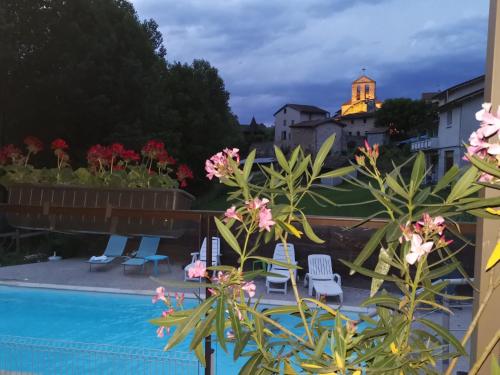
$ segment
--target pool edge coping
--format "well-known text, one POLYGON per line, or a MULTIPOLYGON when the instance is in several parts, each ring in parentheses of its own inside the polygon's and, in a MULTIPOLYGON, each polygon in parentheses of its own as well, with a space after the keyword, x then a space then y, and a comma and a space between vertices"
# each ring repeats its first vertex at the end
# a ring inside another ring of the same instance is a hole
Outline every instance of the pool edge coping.
MULTIPOLYGON (((133 295, 152 296, 156 293, 150 290, 110 288, 106 287, 85 286, 57 284, 41 283, 33 283, 21 281, 12 281, 0 280, 0 286, 8 286, 45 289, 49 289, 84 292, 94 292, 103 293, 122 294, 133 295)), ((370 314, 376 310, 373 308, 334 304, 328 304, 328 306, 334 309, 339 309, 339 311, 370 314)), ((263 298, 259 302, 266 305, 280 306, 278 305, 294 305, 295 301, 268 299, 263 298)), ((185 292, 184 294, 186 298, 197 298, 196 294, 189 292, 185 292)), ((204 293, 199 295, 204 299, 204 293)))

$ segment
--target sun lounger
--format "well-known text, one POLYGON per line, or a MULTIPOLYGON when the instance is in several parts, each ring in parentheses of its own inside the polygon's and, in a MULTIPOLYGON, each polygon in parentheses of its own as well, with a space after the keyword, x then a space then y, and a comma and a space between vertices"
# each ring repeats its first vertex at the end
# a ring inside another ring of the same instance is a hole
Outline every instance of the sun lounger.
POLYGON ((126 271, 126 267, 142 267, 144 272, 144 266, 148 261, 146 257, 156 254, 160 240, 160 237, 148 237, 144 236, 141 240, 139 247, 135 256, 122 263, 124 272, 126 271))
POLYGON ((339 274, 333 273, 331 257, 328 255, 316 254, 308 256, 308 272, 305 277, 304 282, 304 286, 308 288, 309 295, 312 296, 314 291, 316 292, 316 298, 320 298, 320 296, 338 296, 341 304, 343 301, 343 292, 341 286, 341 278, 339 274))
POLYGON ((103 255, 99 256, 93 256, 86 262, 89 263, 90 271, 92 271, 92 265, 103 265, 111 263, 114 260, 119 257, 122 257, 125 249, 126 243, 128 238, 123 236, 117 235, 110 235, 106 248, 103 255))
MULTIPOLYGON (((267 270, 270 273, 281 275, 282 276, 266 276, 266 289, 267 293, 273 292, 281 292, 287 295, 287 286, 290 279, 290 274, 288 269, 274 264, 269 264, 267 270), (281 285, 281 287, 273 286, 274 285, 281 285)), ((275 248, 273 256, 273 259, 282 262, 288 263, 284 247, 282 243, 278 243, 275 248)), ((288 253, 291 261, 291 265, 296 265, 294 245, 292 244, 287 244, 288 253)), ((295 278, 297 278, 296 268, 293 273, 295 278)))

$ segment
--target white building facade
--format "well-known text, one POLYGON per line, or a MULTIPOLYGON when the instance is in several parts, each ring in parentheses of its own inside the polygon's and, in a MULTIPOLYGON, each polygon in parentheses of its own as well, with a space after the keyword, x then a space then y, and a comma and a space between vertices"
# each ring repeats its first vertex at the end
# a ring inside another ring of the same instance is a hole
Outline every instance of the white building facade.
POLYGON ((420 139, 411 143, 411 148, 413 152, 424 151, 426 155, 428 165, 432 166, 432 181, 434 182, 441 178, 453 165, 457 165, 461 167, 469 163, 463 159, 465 149, 463 145, 468 142, 470 134, 477 129, 478 123, 475 117, 475 113, 480 109, 484 99, 484 75, 451 87, 435 95, 434 99, 438 104, 439 118, 438 137, 420 139))
POLYGON ((290 126, 306 121, 326 119, 330 117, 330 113, 327 111, 315 106, 296 104, 286 104, 279 109, 274 113, 275 121, 274 120, 275 130, 274 144, 287 151, 292 147, 291 136, 291 130, 290 126))

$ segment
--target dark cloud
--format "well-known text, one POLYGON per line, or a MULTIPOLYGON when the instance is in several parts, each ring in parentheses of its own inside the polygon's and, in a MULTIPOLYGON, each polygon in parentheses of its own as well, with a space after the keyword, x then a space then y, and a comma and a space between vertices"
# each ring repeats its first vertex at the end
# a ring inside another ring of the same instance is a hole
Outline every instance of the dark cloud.
POLYGON ((408 2, 403 6, 396 0, 187 0, 133 0, 141 18, 153 18, 158 22, 166 40, 168 59, 189 62, 196 58, 206 59, 219 70, 231 95, 231 106, 242 122, 247 124, 254 114, 258 121, 272 123, 275 110, 285 103, 297 102, 318 105, 334 113, 349 96, 351 81, 359 75, 362 67, 368 68, 368 75, 377 80, 379 96, 383 99, 391 97, 419 97, 422 92, 441 89, 484 73, 488 0, 423 0, 408 2))

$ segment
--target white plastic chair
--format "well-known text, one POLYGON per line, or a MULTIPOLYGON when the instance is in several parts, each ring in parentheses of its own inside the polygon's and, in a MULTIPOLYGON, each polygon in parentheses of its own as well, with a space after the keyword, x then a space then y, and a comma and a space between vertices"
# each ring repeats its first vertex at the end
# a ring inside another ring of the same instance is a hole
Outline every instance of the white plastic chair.
MULTIPOLYGON (((281 292, 287 295, 287 286, 290 279, 290 275, 288 269, 274 264, 269 264, 267 268, 267 272, 282 275, 280 276, 266 276, 266 289, 267 293, 272 292, 270 291, 281 292), (273 284, 283 285, 280 288, 276 287, 272 287, 272 283, 273 284)), ((288 259, 287 259, 284 246, 282 243, 278 243, 275 248, 273 256, 273 259, 281 262, 288 263, 288 259)), ((296 265, 297 263, 295 260, 295 253, 294 244, 287 244, 288 253, 290 258, 291 264, 296 265)), ((293 273, 295 278, 297 279, 297 270, 294 268, 293 273)))
POLYGON ((315 289, 317 299, 321 295, 332 296, 338 296, 341 304, 343 301, 343 292, 341 286, 341 276, 337 273, 333 273, 331 257, 329 255, 317 254, 308 256, 308 272, 305 276, 304 281, 304 286, 308 288, 309 295, 312 296, 315 289))
MULTIPOLYGON (((191 252, 192 259, 191 263, 184 268, 184 281, 192 280, 196 280, 201 282, 202 278, 189 278, 188 272, 190 268, 194 266, 195 262, 199 260, 206 265, 207 256, 206 251, 206 244, 207 238, 205 237, 199 252, 191 252)), ((220 258, 221 254, 220 249, 220 237, 212 237, 212 266, 216 266, 221 264, 220 258)))

